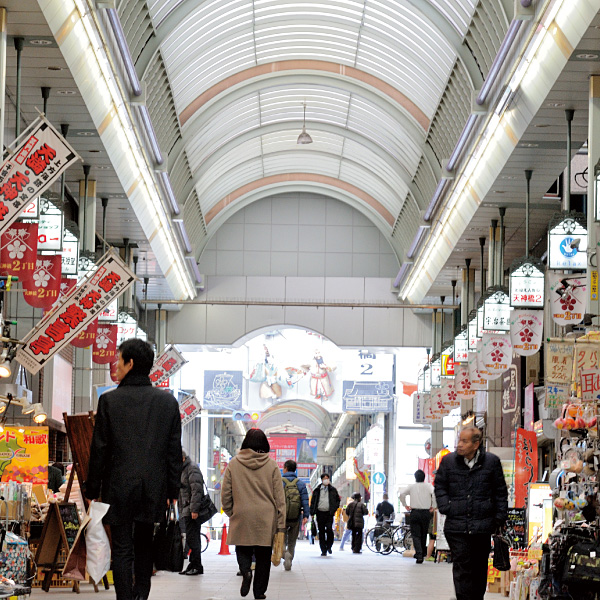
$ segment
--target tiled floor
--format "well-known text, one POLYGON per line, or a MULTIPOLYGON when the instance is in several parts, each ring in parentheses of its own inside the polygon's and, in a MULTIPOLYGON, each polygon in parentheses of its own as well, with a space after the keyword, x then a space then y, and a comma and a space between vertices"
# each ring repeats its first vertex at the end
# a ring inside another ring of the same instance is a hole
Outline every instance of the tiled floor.
MULTIPOLYGON (((396 553, 386 556, 376 555, 364 547, 361 555, 353 554, 347 544, 343 552, 339 551, 337 541, 331 556, 321 557, 318 545, 310 545, 305 541, 299 541, 292 571, 285 572, 282 565, 272 568, 267 596, 269 600, 386 600, 448 600, 454 596, 450 564, 426 562, 417 566, 413 558, 404 558, 396 553)), ((230 547, 231 556, 218 556, 219 544, 213 541, 203 555, 204 575, 195 577, 180 576, 175 573, 160 572, 153 578, 150 600, 235 600, 239 598, 240 577, 236 577, 237 565, 234 553, 234 546, 230 547)), ((77 597, 70 591, 52 589, 48 594, 36 589, 31 597, 36 598, 46 597, 50 600, 72 600, 77 597)), ((106 591, 102 589, 95 597, 92 586, 83 584, 80 593, 90 600, 111 600, 115 598, 114 590, 106 591)), ((500 600, 500 594, 486 594, 486 600, 500 600)), ((253 599, 252 590, 247 598, 253 599)))

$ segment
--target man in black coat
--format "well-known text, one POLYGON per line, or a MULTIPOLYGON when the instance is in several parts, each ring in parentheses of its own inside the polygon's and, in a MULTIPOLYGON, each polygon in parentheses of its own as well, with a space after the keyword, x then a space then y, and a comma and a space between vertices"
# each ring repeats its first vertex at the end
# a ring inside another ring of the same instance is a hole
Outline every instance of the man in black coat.
POLYGON ((482 432, 474 427, 467 427, 461 431, 456 451, 444 457, 435 476, 435 494, 439 512, 447 516, 443 530, 451 551, 456 600, 483 600, 486 591, 488 558, 491 547, 491 535, 496 529, 504 527, 507 518, 508 504, 508 494, 500 460, 496 455, 486 453, 481 447, 482 432))
POLYGON ((144 600, 148 598, 153 565, 152 554, 152 542, 154 523, 163 520, 168 504, 178 499, 182 466, 181 423, 178 402, 169 392, 152 387, 149 376, 154 360, 154 352, 149 344, 139 339, 129 339, 120 345, 116 372, 119 383, 118 388, 102 395, 99 400, 91 448, 88 477, 84 487, 86 497, 92 500, 101 497, 110 507, 104 522, 111 525, 113 572, 117 600, 144 600), (132 580, 135 569, 135 586, 132 580))
POLYGON ((184 451, 183 454, 183 468, 181 476, 181 486, 179 498, 179 510, 180 518, 183 519, 186 536, 186 543, 191 551, 189 564, 185 570, 180 572, 181 575, 187 575, 191 576, 204 574, 201 559, 200 524, 197 520, 204 494, 204 482, 202 474, 199 468, 184 451))
POLYGON ((321 556, 327 556, 327 553, 331 554, 334 538, 332 526, 334 516, 340 504, 340 497, 338 492, 330 483, 330 478, 328 473, 321 474, 321 484, 314 491, 312 495, 310 509, 311 516, 316 515, 317 521, 319 540, 321 551, 321 556))

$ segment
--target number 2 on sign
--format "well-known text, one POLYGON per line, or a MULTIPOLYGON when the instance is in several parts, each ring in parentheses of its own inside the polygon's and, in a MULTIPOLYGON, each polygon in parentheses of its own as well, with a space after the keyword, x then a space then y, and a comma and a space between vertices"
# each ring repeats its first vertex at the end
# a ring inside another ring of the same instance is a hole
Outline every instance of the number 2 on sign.
POLYGON ((372 375, 373 373, 373 365, 368 363, 365 365, 366 364, 361 364, 361 375, 372 375))

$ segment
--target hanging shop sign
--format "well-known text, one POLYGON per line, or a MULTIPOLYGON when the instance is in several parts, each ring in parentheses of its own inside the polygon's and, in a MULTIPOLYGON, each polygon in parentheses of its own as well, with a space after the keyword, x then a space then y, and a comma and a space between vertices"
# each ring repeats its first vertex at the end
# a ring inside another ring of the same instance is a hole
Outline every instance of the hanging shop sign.
POLYGON ((424 382, 425 376, 424 371, 421 371, 418 376, 417 379, 417 392, 424 392, 425 380, 424 382))
MULTIPOLYGON (((19 482, 29 482, 37 484, 48 484, 48 462, 49 432, 48 427, 17 427, 5 426, 0 435, 0 442, 2 449, 2 460, 0 464, 0 474, 2 482, 12 481, 19 482)), ((9 502, 13 500, 8 498, 9 502)))
MULTIPOLYGON (((348 481, 356 479, 356 474, 354 470, 354 463, 353 463, 355 456, 355 447, 346 447, 346 458, 345 465, 346 469, 345 474, 348 481)), ((413 400, 414 403, 414 397, 413 400)))
POLYGON ((597 368, 592 368, 588 369, 584 369, 580 371, 580 378, 581 400, 583 402, 598 402, 600 399, 600 370, 597 368))
POLYGON ((510 335, 513 351, 521 356, 530 356, 535 354, 541 349, 543 330, 543 310, 537 310, 515 309, 511 315, 510 324, 510 335))
POLYGON ((78 284, 96 270, 96 265, 92 259, 90 253, 85 254, 82 250, 79 255, 78 261, 77 272, 78 284))
POLYGON ((501 376, 502 372, 496 369, 492 370, 487 369, 485 365, 484 350, 484 339, 478 341, 477 348, 477 369, 481 378, 487 381, 495 380, 501 376))
POLYGON ((62 247, 63 218, 63 212, 47 199, 41 197, 40 202, 40 213, 38 229, 38 249, 41 251, 51 251, 62 252, 62 247))
POLYGON ((117 339, 118 333, 117 326, 113 324, 109 325, 98 325, 96 335, 93 344, 92 357, 92 361, 97 364, 110 364, 117 359, 117 352, 118 344, 117 339))
POLYGON ((512 363, 509 369, 502 374, 502 402, 501 409, 502 413, 501 422, 501 429, 503 436, 503 440, 508 446, 512 446, 514 443, 516 428, 520 426, 521 418, 520 369, 520 359, 516 358, 512 363))
POLYGON ((66 275, 77 275, 79 258, 79 243, 77 237, 71 232, 65 228, 62 235, 62 273, 66 275))
POLYGON ((490 289, 486 295, 483 305, 484 310, 483 317, 483 328, 484 332, 493 331, 500 332, 505 331, 509 331, 510 327, 510 317, 511 309, 510 300, 508 295, 508 291, 503 288, 496 287, 490 289))
POLYGON ((468 365, 461 365, 457 369, 454 387, 459 400, 472 400, 475 396, 476 391, 472 385, 469 373, 468 365))
POLYGON ((72 346, 80 348, 87 348, 93 344, 96 338, 98 327, 98 319, 96 318, 82 331, 76 336, 70 342, 72 346))
POLYGON ((482 351, 483 357, 483 364, 488 372, 500 374, 509 369, 512 361, 512 346, 509 335, 485 333, 483 337, 483 347, 482 351))
POLYGON ((576 340, 574 350, 575 372, 575 381, 579 380, 581 371, 584 370, 596 369, 599 365, 598 360, 600 356, 600 343, 584 340, 576 340))
POLYGON ((38 244, 37 239, 38 226, 37 223, 23 223, 17 222, 12 225, 4 232, 0 238, 0 274, 7 275, 17 276, 22 284, 31 277, 36 265, 38 244))
POLYGON ((570 386, 572 377, 574 344, 572 340, 568 340, 558 339, 560 340, 551 339, 545 344, 546 354, 546 360, 545 371, 547 383, 557 384, 565 386, 570 386))
POLYGON ((544 406, 547 408, 559 408, 570 399, 570 386, 564 385, 548 384, 545 388, 545 399, 544 406))
POLYGON ((204 400, 203 404, 205 409, 223 409, 238 410, 242 408, 243 371, 222 371, 208 370, 204 372, 204 400))
POLYGON ((474 352, 470 352, 469 355, 468 365, 469 373, 469 378, 471 382, 471 386, 474 391, 483 391, 487 390, 487 380, 482 377, 478 369, 478 359, 479 353, 477 350, 474 352))
POLYGON ((118 302, 116 299, 108 305, 100 314, 98 318, 100 322, 116 322, 118 317, 118 302))
POLYGON ((27 204, 19 216, 23 219, 34 220, 38 221, 39 217, 39 199, 37 197, 27 204))
POLYGON ((57 180, 63 171, 80 158, 65 140, 44 117, 39 116, 16 141, 13 152, 0 168, 0 233, 4 232, 21 214, 23 209, 35 198, 39 196, 57 180))
POLYGON ((436 421, 442 418, 447 415, 449 411, 446 411, 446 408, 444 400, 444 395, 441 387, 435 389, 431 394, 431 411, 436 421))
POLYGON ((187 362, 180 352, 173 345, 169 345, 155 361, 149 375, 151 381, 153 385, 157 385, 167 378, 171 377, 181 369, 187 362))
POLYGON ((297 438, 296 445, 296 459, 297 467, 301 469, 313 469, 317 467, 317 462, 318 440, 315 438, 297 438))
POLYGON ((460 399, 458 396, 456 388, 456 379, 447 378, 442 381, 441 389, 442 397, 442 401, 444 408, 444 416, 450 413, 451 411, 460 406, 460 399))
POLYGON ((552 317, 555 323, 562 326, 567 325, 574 325, 583 321, 585 311, 586 293, 586 285, 585 278, 580 278, 553 272, 548 272, 549 289, 552 317))
POLYGON ((441 356, 441 377, 453 377, 455 374, 455 361, 453 355, 453 346, 450 347, 442 351, 441 356))
POLYGON ((585 270, 587 266, 587 239, 586 216, 581 213, 574 212, 564 213, 555 213, 549 224, 548 241, 548 265, 550 269, 571 270, 585 270))
POLYGON ((195 395, 190 394, 185 396, 179 403, 179 407, 181 419, 181 423, 182 427, 193 420, 201 411, 201 407, 200 403, 195 395))
POLYGON ((424 392, 429 393, 431 390, 431 366, 429 365, 423 368, 424 375, 424 392))
POLYGON ((42 255, 37 257, 34 270, 30 278, 26 279, 23 286, 24 299, 31 306, 48 310, 54 305, 59 296, 61 285, 61 259, 60 255, 42 255))
POLYGON ((376 465, 383 464, 384 458, 384 433, 383 428, 379 425, 374 425, 367 431, 364 445, 363 464, 376 465))
POLYGON ((297 437, 277 436, 267 438, 269 443, 270 449, 269 455, 277 464, 281 470, 287 460, 296 460, 297 437))
POLYGON ((534 258, 523 258, 513 263, 509 277, 510 305, 514 308, 536 308, 544 310, 544 299, 545 281, 543 264, 538 260, 534 258))
POLYGON ((437 355, 432 358, 434 358, 431 363, 431 387, 439 387, 441 384, 441 358, 437 355))
POLYGON ((135 276, 114 251, 109 251, 99 262, 97 269, 66 297, 52 312, 47 314, 24 338, 24 346, 17 351, 16 358, 31 374, 37 373, 53 355, 90 324, 109 303, 120 296, 135 280, 135 276))
POLYGON ((529 484, 537 482, 538 460, 538 455, 537 437, 535 432, 519 428, 517 431, 515 451, 515 508, 524 508, 527 504, 527 500, 529 484))
POLYGON ((477 312, 477 338, 480 339, 482 338, 484 330, 484 312, 483 301, 481 298, 478 303, 477 312))
POLYGON ((468 323, 468 337, 469 351, 473 352, 476 351, 477 341, 478 337, 477 320, 477 312, 475 311, 473 316, 470 319, 468 323))
POLYGON ((424 393, 418 391, 412 394, 413 408, 413 424, 425 424, 425 414, 424 397, 424 393))
POLYGON ((342 411, 347 412, 367 413, 380 412, 391 412, 393 405, 393 394, 394 386, 393 379, 395 355, 385 353, 376 353, 366 350, 359 350, 356 355, 351 355, 348 362, 344 366, 344 379, 342 385, 343 390, 342 397, 342 411))
POLYGON ((117 318, 117 347, 121 345, 125 340, 135 338, 137 331, 137 321, 133 316, 126 312, 120 312, 117 318))
POLYGON ((468 333, 468 328, 464 327, 459 334, 455 337, 454 344, 454 363, 468 363, 469 340, 468 333))

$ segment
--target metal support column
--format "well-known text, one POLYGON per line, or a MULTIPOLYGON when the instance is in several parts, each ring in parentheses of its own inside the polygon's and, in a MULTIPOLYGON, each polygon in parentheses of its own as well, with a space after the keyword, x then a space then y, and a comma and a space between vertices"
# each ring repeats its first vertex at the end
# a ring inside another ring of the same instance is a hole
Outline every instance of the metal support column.
POLYGON ((2 152, 2 158, 4 150, 5 108, 5 94, 6 72, 7 35, 7 13, 6 8, 0 6, 0 149, 2 152))
POLYGON ((564 183, 564 193, 563 210, 567 212, 571 210, 570 203, 571 169, 572 137, 572 123, 574 116, 574 109, 565 109, 565 115, 567 123, 567 159, 566 180, 564 183))
POLYGON ((16 96, 15 109, 16 113, 15 122, 15 139, 19 137, 20 133, 20 129, 21 113, 20 109, 21 95, 21 77, 22 67, 21 69, 22 54, 24 43, 24 37, 14 37, 14 45, 17 55, 16 78, 16 96))
POLYGON ((594 316, 594 324, 599 322, 600 308, 598 274, 598 253, 600 237, 600 227, 596 219, 600 211, 598 204, 600 196, 598 181, 600 174, 600 75, 590 75, 589 101, 588 144, 588 174, 587 215, 588 239, 588 267, 586 277, 587 288, 586 307, 586 312, 594 316))

